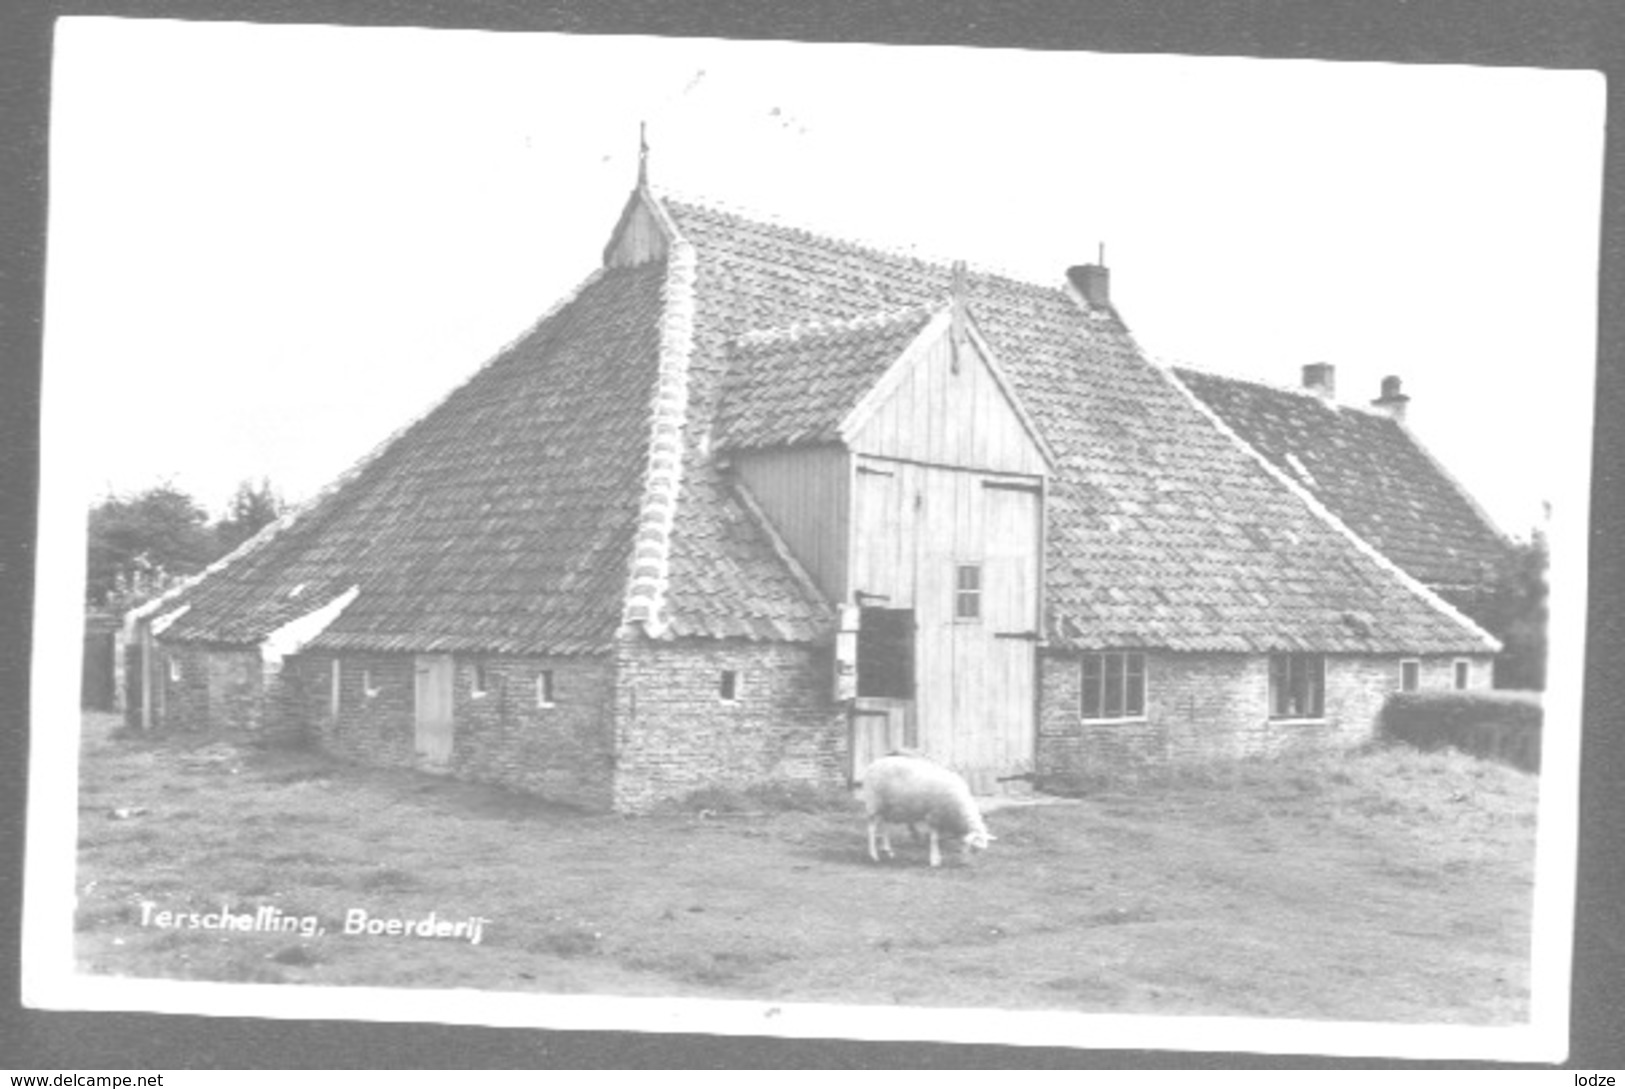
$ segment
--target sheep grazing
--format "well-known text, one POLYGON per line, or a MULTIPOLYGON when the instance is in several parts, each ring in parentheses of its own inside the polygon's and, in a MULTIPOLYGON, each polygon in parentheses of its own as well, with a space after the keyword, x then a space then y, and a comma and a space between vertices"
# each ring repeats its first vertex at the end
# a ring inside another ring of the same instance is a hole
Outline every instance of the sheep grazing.
POLYGON ((995 837, 989 833, 964 779, 954 772, 923 757, 893 753, 874 761, 862 775, 862 791, 868 818, 869 856, 878 863, 877 840, 888 857, 894 856, 885 824, 908 824, 912 833, 918 823, 924 823, 930 833, 929 860, 934 868, 941 864, 940 834, 960 838, 962 860, 968 860, 972 850, 983 850, 995 837))

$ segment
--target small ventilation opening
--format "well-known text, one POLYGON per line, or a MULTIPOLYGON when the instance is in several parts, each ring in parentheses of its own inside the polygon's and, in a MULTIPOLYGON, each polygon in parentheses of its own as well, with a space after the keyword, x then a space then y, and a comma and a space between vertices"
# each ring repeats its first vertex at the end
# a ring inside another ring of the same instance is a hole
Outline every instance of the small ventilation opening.
POLYGON ((719 695, 723 702, 731 703, 737 701, 738 681, 738 670, 724 670, 720 672, 719 695))

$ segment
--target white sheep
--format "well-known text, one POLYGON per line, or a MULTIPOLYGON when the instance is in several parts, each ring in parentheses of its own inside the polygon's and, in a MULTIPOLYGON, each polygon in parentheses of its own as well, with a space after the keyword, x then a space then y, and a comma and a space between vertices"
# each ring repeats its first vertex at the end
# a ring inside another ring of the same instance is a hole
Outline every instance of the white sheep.
POLYGON ((944 834, 962 839, 962 859, 968 859, 972 850, 983 850, 995 837, 989 833, 964 778, 950 770, 921 756, 893 753, 874 761, 863 773, 861 784, 868 820, 870 858, 878 863, 877 837, 888 858, 894 855, 884 824, 907 824, 914 833, 916 824, 925 823, 930 835, 930 866, 937 867, 941 862, 939 835, 944 834))

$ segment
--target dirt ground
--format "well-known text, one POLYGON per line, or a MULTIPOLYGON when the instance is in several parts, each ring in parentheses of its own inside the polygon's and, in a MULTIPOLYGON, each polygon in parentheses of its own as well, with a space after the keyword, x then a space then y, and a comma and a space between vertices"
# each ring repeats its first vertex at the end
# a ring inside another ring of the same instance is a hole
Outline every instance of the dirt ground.
POLYGON ((894 837, 899 858, 878 866, 867 859, 864 820, 854 802, 812 809, 626 817, 584 814, 493 788, 339 763, 319 754, 189 738, 119 738, 111 715, 86 715, 79 827, 77 954, 81 972, 229 981, 768 999, 794 1001, 1421 1022, 1514 1023, 1527 1018, 1536 777, 1459 754, 1388 749, 1232 765, 1111 785, 1071 804, 1005 807, 987 815, 998 842, 969 864, 930 869, 906 833, 894 837), (222 914, 239 919, 241 930, 210 926, 222 914))

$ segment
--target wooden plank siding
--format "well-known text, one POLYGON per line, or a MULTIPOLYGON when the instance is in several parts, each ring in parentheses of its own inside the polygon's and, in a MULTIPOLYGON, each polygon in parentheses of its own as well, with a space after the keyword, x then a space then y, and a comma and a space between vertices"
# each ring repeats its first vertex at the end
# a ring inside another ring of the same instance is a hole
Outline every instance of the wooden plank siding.
POLYGON ((605 265, 614 268, 635 266, 663 258, 666 253, 668 244, 663 230, 646 204, 639 201, 631 206, 617 233, 605 253, 605 265))
POLYGON ((850 523, 848 452, 837 445, 754 451, 739 455, 734 463, 739 476, 792 553, 832 602, 846 599, 847 552, 850 523))
POLYGON ((999 697, 988 702, 983 763, 1004 769, 1004 775, 1032 772, 1036 745, 1037 651, 1040 628, 1042 492, 1035 489, 1019 489, 983 480, 983 498, 985 506, 984 613, 986 619, 989 683, 999 697))
POLYGON ((850 447, 858 453, 938 465, 1037 476, 1047 473, 1044 457, 972 341, 961 345, 958 373, 954 373, 952 339, 946 335, 926 347, 913 367, 908 367, 851 438, 850 447))
POLYGON ((1032 770, 1039 596, 1040 478, 1023 478, 864 457, 858 461, 854 510, 854 588, 867 602, 914 610, 916 688, 912 714, 920 750, 963 773, 978 792, 993 791, 998 777, 1032 770), (980 573, 980 609, 973 619, 956 616, 957 572, 962 565, 975 565, 980 573))

